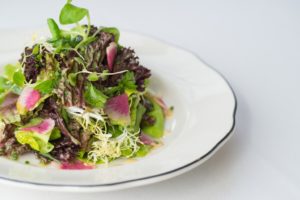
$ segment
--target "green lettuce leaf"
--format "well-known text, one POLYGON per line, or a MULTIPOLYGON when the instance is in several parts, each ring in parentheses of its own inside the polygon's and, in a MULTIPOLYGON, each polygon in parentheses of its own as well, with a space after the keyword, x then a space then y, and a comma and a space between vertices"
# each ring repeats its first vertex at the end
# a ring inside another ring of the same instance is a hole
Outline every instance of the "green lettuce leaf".
POLYGON ((16 134, 16 138, 19 143, 23 144, 27 144, 33 149, 42 153, 47 153, 51 151, 55 147, 50 143, 49 143, 47 138, 42 137, 37 134, 32 132, 22 131, 17 131, 16 134))
POLYGON ((19 63, 18 63, 15 65, 9 64, 5 66, 4 67, 3 74, 1 74, 0 79, 0 101, 4 99, 2 98, 11 91, 17 94, 18 94, 22 91, 21 90, 25 83, 25 76, 23 75, 21 67, 19 63), (1 95, 1 93, 6 93, 1 95))
POLYGON ((57 81, 53 79, 48 80, 42 81, 40 82, 35 85, 34 89, 39 91, 40 93, 44 95, 47 94, 51 93, 54 88, 55 88, 57 81))
POLYGON ((14 73, 13 78, 13 84, 14 82, 17 86, 22 87, 24 86, 25 81, 25 77, 22 72, 23 71, 18 71, 14 73))
POLYGON ((18 142, 22 144, 27 144, 33 149, 42 153, 46 153, 51 152, 54 147, 49 141, 51 135, 54 128, 54 122, 52 119, 52 124, 47 127, 49 129, 43 130, 42 134, 41 132, 34 131, 37 129, 32 129, 32 127, 37 127, 42 125, 40 124, 45 122, 46 121, 40 118, 36 118, 31 120, 28 124, 23 127, 21 127, 16 131, 15 132, 15 136, 18 142), (27 128, 31 128, 31 129, 27 130, 29 129, 27 128))
POLYGON ((96 89, 93 85, 89 83, 87 87, 85 92, 84 93, 84 98, 87 103, 92 106, 98 108, 103 108, 105 103, 106 103, 107 98, 100 90, 96 89))
POLYGON ((59 129, 58 128, 54 128, 51 134, 49 139, 50 141, 55 140, 61 138, 61 133, 59 129))
POLYGON ((21 87, 23 86, 25 81, 25 77, 22 72, 22 69, 20 63, 18 63, 14 65, 10 64, 9 64, 5 66, 4 65, 4 70, 3 75, 6 79, 12 83, 16 84, 17 86, 21 87))

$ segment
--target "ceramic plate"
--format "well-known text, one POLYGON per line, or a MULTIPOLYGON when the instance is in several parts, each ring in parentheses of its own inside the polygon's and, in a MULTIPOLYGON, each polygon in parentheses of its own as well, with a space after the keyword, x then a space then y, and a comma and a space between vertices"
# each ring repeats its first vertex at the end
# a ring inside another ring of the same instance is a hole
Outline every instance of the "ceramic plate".
MULTIPOLYGON (((90 170, 61 170, 52 166, 48 167, 43 167, 36 165, 26 165, 22 159, 18 162, 0 158, 0 181, 9 184, 31 188, 60 191, 74 191, 78 192, 91 191, 106 191, 138 186, 161 181, 181 174, 197 166, 206 160, 229 138, 233 131, 235 121, 236 101, 233 92, 228 84, 221 75, 208 66, 191 53, 181 49, 151 38, 137 34, 122 31, 121 44, 134 48, 142 64, 152 70, 153 75, 151 85, 151 89, 166 100, 167 104, 175 107, 173 118, 168 120, 166 127, 166 134, 163 140, 163 145, 155 150, 146 157, 134 160, 114 162, 107 166, 103 165, 96 169, 90 170)), ((0 31, 0 66, 18 60, 26 42, 31 40, 32 32, 22 31, 0 31)))

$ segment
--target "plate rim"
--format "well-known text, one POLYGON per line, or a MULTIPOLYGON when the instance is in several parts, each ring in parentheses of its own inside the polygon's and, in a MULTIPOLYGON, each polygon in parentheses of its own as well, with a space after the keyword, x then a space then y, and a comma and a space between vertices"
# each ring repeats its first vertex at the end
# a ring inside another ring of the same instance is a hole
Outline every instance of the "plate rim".
MULTIPOLYGON (((86 189, 91 188, 89 189, 105 188, 115 186, 124 186, 131 183, 135 183, 152 180, 156 178, 163 178, 160 180, 165 180, 174 176, 168 177, 168 176, 172 175, 176 176, 176 173, 180 174, 184 172, 184 171, 197 166, 201 164, 201 162, 211 157, 216 151, 219 148, 227 141, 233 133, 235 128, 236 122, 236 116, 238 104, 237 98, 233 88, 225 76, 213 67, 208 64, 195 53, 191 51, 179 46, 165 41, 156 37, 155 36, 128 30, 123 31, 131 34, 135 34, 139 36, 146 37, 157 41, 158 42, 186 52, 192 55, 199 61, 203 63, 206 67, 211 69, 223 79, 229 88, 233 96, 234 101, 234 105, 232 117, 233 121, 231 127, 222 139, 218 142, 206 153, 193 161, 186 164, 180 167, 175 168, 175 169, 153 175, 139 178, 110 183, 100 184, 81 185, 75 184, 58 184, 42 183, 30 182, 32 181, 19 180, 0 176, 0 180, 3 181, 17 184, 20 186, 33 186, 41 188, 45 188, 45 187, 66 189, 67 188, 72 189, 76 188, 77 189, 86 189)), ((6 31, 10 31, 15 29, 5 29, 6 31)), ((141 185, 148 184, 145 183, 141 185)))

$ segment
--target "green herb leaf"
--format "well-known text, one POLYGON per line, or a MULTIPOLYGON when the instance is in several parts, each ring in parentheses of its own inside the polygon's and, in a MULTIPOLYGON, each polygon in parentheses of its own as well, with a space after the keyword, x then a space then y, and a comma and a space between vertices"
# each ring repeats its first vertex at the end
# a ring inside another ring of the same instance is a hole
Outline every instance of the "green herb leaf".
POLYGON ((118 29, 114 27, 105 27, 100 30, 107 33, 110 33, 114 35, 115 42, 118 43, 120 37, 120 33, 118 29))
POLYGON ((89 37, 79 43, 77 44, 75 48, 77 49, 81 47, 85 46, 91 43, 97 39, 96 37, 89 37))
POLYGON ((92 84, 88 84, 88 85, 84 94, 85 101, 89 104, 94 107, 100 108, 104 107, 105 102, 106 104, 107 97, 99 90, 95 88, 92 84))
POLYGON ((135 79, 134 74, 133 72, 126 72, 123 77, 119 83, 120 84, 125 88, 123 89, 128 89, 135 90, 137 87, 135 83, 135 79))
POLYGON ((46 80, 41 82, 37 84, 34 88, 35 89, 42 93, 43 94, 47 94, 51 93, 55 86, 56 82, 54 79, 49 79, 51 80, 46 80))
POLYGON ((97 73, 93 72, 94 73, 89 74, 87 78, 88 78, 88 80, 93 82, 94 81, 100 80, 99 79, 99 75, 98 77, 97 73))
POLYGON ((78 35, 79 36, 73 37, 71 38, 69 44, 74 48, 83 41, 83 37, 78 35))
POLYGON ((48 26, 52 35, 52 40, 57 40, 61 38, 61 32, 57 24, 54 19, 50 18, 47 20, 48 26))
POLYGON ((0 93, 5 92, 12 91, 15 93, 19 94, 21 90, 21 88, 24 84, 25 80, 25 78, 21 70, 21 67, 19 63, 15 64, 17 65, 13 65, 9 64, 5 66, 4 65, 3 77, 0 77, 0 93))
POLYGON ((68 79, 69 83, 73 86, 76 86, 77 80, 77 74, 75 73, 71 73, 68 75, 68 79))
POLYGON ((65 5, 62 9, 60 13, 59 19, 61 24, 65 25, 69 24, 73 24, 78 22, 82 20, 85 16, 88 16, 88 10, 84 8, 82 8, 75 6, 68 2, 65 5))
POLYGON ((20 69, 20 67, 17 63, 17 65, 7 64, 9 65, 4 66, 4 70, 3 74, 8 80, 13 81, 13 79, 14 73, 20 69))
POLYGON ((117 86, 113 87, 111 87, 105 90, 105 94, 109 95, 110 96, 112 95, 124 93, 125 90, 128 95, 129 95, 135 92, 137 87, 135 83, 135 79, 134 74, 133 72, 126 72, 123 76, 119 82, 117 86))
POLYGON ((50 141, 58 139, 61 137, 61 133, 59 129, 58 128, 54 128, 51 134, 49 139, 50 141))
POLYGON ((74 57, 74 60, 79 64, 83 66, 87 65, 85 64, 83 59, 79 57, 74 57))
POLYGON ((39 54, 40 46, 41 45, 37 44, 35 45, 34 46, 34 47, 32 51, 32 54, 36 55, 39 54))
POLYGON ((6 78, 0 76, 0 93, 4 92, 12 87, 12 86, 6 78))
POLYGON ((22 87, 24 86, 25 78, 25 77, 21 71, 18 71, 14 73, 13 77, 13 81, 17 86, 22 87))

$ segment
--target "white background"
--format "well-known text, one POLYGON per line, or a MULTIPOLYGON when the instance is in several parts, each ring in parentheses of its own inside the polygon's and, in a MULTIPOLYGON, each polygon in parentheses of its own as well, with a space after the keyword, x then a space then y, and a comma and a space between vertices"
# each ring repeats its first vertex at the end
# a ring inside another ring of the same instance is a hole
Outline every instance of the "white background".
MULTIPOLYGON (((246 1, 223 0, 197 1, 188 0, 180 1, 171 1, 153 0, 149 1, 137 0, 116 1, 110 0, 84 0, 76 2, 90 9, 93 24, 115 26, 123 29, 151 35, 194 52, 210 65, 225 75, 235 90, 238 100, 237 124, 236 133, 228 143, 212 158, 201 166, 190 172, 173 179, 156 184, 121 191, 95 194, 57 194, 48 192, 24 191, 15 188, 5 187, 0 187, 0 199, 29 199, 34 200, 63 199, 82 200, 99 199, 144 199, 267 199, 300 199, 300 77, 300 1, 295 0, 277 1, 252 0, 246 1)), ((64 0, 28 0, 24 1, 8 0, 0 0, 0 29, 15 28, 37 28, 45 25, 47 17, 57 17, 64 0)))

